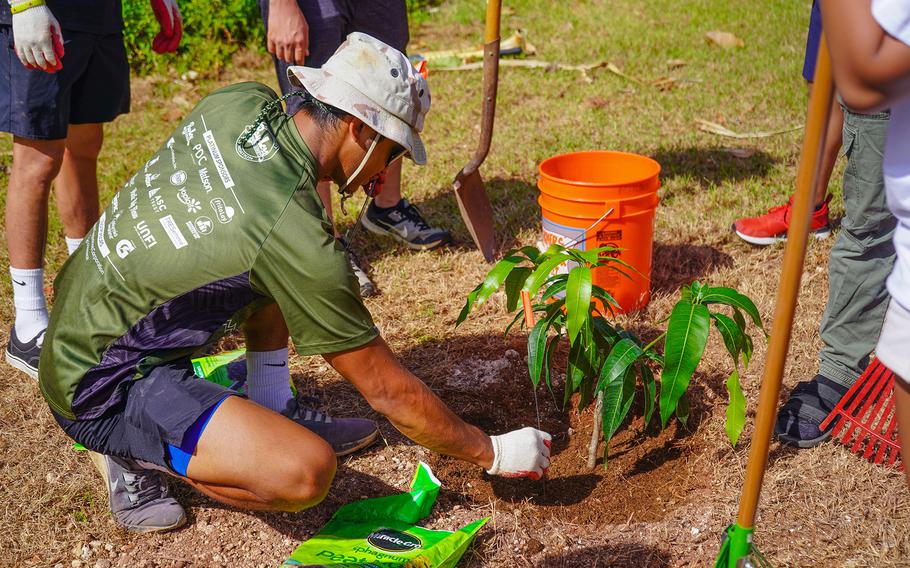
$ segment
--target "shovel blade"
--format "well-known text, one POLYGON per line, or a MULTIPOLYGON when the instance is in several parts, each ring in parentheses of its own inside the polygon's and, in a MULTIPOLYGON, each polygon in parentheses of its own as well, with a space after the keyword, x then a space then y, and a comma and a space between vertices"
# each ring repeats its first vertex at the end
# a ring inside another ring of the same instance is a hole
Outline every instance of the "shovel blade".
POLYGON ((482 253, 487 262, 492 262, 494 258, 495 239, 493 227, 493 211, 478 168, 467 174, 463 170, 455 177, 454 188, 461 215, 477 247, 482 253))

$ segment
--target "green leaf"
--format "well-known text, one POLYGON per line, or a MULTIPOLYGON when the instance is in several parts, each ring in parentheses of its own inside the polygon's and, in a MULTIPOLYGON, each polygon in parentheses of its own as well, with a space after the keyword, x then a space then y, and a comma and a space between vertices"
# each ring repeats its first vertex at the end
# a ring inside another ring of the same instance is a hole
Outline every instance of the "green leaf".
POLYGON ((744 310, 748 314, 755 325, 764 331, 760 315, 754 303, 746 296, 731 288, 721 287, 711 287, 706 290, 701 299, 701 303, 708 304, 717 303, 730 306, 744 310))
POLYGON ((482 283, 468 294, 466 303, 461 312, 456 322, 456 327, 464 321, 474 306, 479 306, 489 298, 503 283, 508 275, 517 265, 526 259, 518 256, 508 256, 500 261, 490 270, 482 283))
POLYGON ((663 429, 687 389, 692 376, 703 355, 707 341, 710 324, 710 315, 706 306, 681 300, 674 307, 670 315, 665 343, 664 366, 661 375, 661 383, 659 401, 661 422, 663 429))
POLYGON ((642 379, 644 394, 644 423, 643 427, 647 427, 651 420, 655 407, 655 402, 657 391, 656 382, 652 370, 647 365, 643 363, 639 365, 639 373, 642 379))
POLYGON ((558 334, 551 338, 548 343, 544 362, 543 371, 546 385, 552 394, 552 389, 550 365, 553 358, 553 354, 562 335, 558 334))
POLYGON ((602 288, 596 285, 592 287, 592 295, 601 301, 604 306, 610 311, 610 315, 615 315, 615 311, 614 308, 619 309, 619 304, 611 294, 602 288))
POLYGON ((742 333, 741 352, 744 368, 747 368, 751 359, 753 351, 753 342, 750 335, 746 331, 746 324, 745 319, 739 309, 733 307, 733 317, 734 321, 741 331, 742 333))
POLYGON ((726 348, 733 360, 734 366, 738 366, 739 362, 739 355, 742 350, 743 333, 734 320, 724 314, 716 313, 711 313, 710 315, 714 323, 721 335, 726 348))
POLYGON ((505 278, 505 289, 507 300, 507 311, 511 313, 517 309, 521 300, 520 292, 526 280, 532 272, 532 268, 528 267, 517 267, 505 278))
POLYGON ((687 395, 683 395, 680 399, 677 406, 675 411, 678 419, 684 427, 687 427, 688 420, 690 415, 690 409, 687 395))
POLYGON ((608 355, 600 372, 599 379, 596 390, 603 390, 608 384, 619 381, 624 375, 626 371, 643 353, 641 347, 630 339, 624 338, 617 342, 608 355))
POLYGON ((584 378, 591 375, 593 371, 589 364, 589 354, 582 342, 578 342, 570 347, 568 358, 566 373, 566 379, 564 401, 564 405, 568 402, 572 394, 578 390, 584 378))
POLYGON ((576 338, 590 315, 592 273, 590 268, 583 266, 576 266, 570 271, 566 290, 567 328, 570 344, 574 344, 576 338))
POLYGON ((564 253, 559 253, 547 259, 537 266, 532 274, 525 283, 523 290, 527 291, 533 298, 541 286, 551 275, 551 272, 557 268, 561 264, 569 259, 568 255, 564 253))
POLYGON ((727 389, 729 394, 729 400, 726 412, 726 420, 725 429, 732 446, 735 447, 741 434, 745 424, 746 410, 746 402, 740 384, 738 371, 735 369, 726 382, 727 389))
POLYGON ((523 327, 524 321, 524 314, 522 310, 516 314, 511 322, 507 326, 502 336, 506 337, 514 325, 521 322, 523 327))
POLYGON ((619 340, 619 335, 617 330, 609 321, 602 317, 593 317, 591 321, 592 323, 594 339, 598 346, 605 349, 610 348, 619 340))
POLYGON ((545 361, 547 353, 547 336, 548 326, 547 319, 541 319, 535 324, 530 333, 528 339, 528 367, 530 378, 535 389, 538 387, 543 366, 549 363, 545 361))
POLYGON ((537 247, 529 245, 518 249, 514 249, 505 254, 508 256, 512 256, 518 254, 522 254, 528 258, 532 263, 537 264, 538 260, 542 253, 537 247))
POLYGON ((546 301, 556 295, 565 291, 568 283, 568 275, 564 274, 549 280, 545 283, 545 289, 543 295, 542 293, 541 301, 546 301))

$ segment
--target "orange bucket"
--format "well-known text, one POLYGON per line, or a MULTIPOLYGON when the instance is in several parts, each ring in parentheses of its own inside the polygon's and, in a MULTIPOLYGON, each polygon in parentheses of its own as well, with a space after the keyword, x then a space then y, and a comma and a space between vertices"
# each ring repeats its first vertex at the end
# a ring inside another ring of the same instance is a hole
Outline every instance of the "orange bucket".
POLYGON ((542 210, 543 242, 547 245, 555 243, 585 250, 611 245, 620 248, 614 255, 632 266, 637 272, 624 268, 631 278, 626 278, 608 266, 594 270, 593 283, 609 291, 618 302, 621 312, 631 312, 644 307, 649 302, 655 213, 659 200, 658 196, 660 164, 650 158, 635 154, 610 151, 587 151, 559 155, 544 160, 539 166, 539 204, 542 210))

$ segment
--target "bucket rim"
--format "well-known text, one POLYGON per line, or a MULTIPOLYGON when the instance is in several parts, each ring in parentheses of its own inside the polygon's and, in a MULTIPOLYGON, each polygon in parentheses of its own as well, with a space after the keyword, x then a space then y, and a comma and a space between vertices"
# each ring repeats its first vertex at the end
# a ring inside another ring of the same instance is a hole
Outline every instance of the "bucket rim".
POLYGON ((656 177, 658 178, 662 168, 659 163, 651 157, 631 152, 608 150, 585 150, 554 155, 540 162, 538 166, 538 173, 542 179, 579 187, 611 187, 628 186, 643 182, 656 177), (581 155, 598 155, 627 156, 642 160, 652 166, 654 170, 651 174, 635 180, 628 180, 614 183, 606 182, 593 182, 572 180, 555 176, 544 171, 545 165, 566 158, 581 155))

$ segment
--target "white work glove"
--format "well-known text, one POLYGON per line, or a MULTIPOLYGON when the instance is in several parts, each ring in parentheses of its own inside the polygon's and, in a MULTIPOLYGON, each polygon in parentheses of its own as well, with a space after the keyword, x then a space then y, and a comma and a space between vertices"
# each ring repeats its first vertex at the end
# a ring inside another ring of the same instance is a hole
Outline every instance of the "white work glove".
POLYGON ((63 40, 60 25, 47 6, 43 2, 31 0, 9 0, 12 13, 12 24, 14 47, 18 57, 24 66, 30 69, 40 69, 49 73, 53 73, 62 68, 62 58, 64 54, 63 40))
POLYGON ((533 480, 540 479, 545 473, 550 464, 550 450, 551 438, 550 434, 530 427, 514 431, 498 436, 491 436, 494 452, 493 466, 486 473, 506 477, 527 477, 533 480))
POLYGON ((156 36, 153 41, 152 47, 154 51, 160 54, 172 52, 176 51, 182 38, 183 28, 182 16, 178 6, 176 0, 151 0, 151 6, 160 27, 160 31, 156 36))

